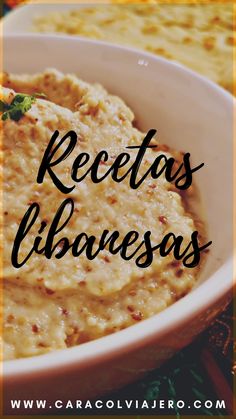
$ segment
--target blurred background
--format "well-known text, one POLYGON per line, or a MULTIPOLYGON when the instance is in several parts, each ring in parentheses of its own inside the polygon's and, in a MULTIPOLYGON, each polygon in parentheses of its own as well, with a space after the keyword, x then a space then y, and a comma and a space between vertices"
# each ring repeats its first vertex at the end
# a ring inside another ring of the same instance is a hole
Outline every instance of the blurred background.
POLYGON ((113 0, 100 2, 99 0, 70 2, 62 1, 33 1, 5 0, 4 5, 4 14, 20 5, 39 3, 55 4, 55 11, 40 15, 40 10, 32 22, 31 30, 39 32, 62 33, 69 35, 87 37, 135 47, 183 64, 207 77, 229 91, 233 93, 233 47, 235 43, 233 13, 233 2, 181 0, 177 1, 137 0, 113 0), (57 4, 65 4, 69 8, 62 11, 57 8, 57 4))

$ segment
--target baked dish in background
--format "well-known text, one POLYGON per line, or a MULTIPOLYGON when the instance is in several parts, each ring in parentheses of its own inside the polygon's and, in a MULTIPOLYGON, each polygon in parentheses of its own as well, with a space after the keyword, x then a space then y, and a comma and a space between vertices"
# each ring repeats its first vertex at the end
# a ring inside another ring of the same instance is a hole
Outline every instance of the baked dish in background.
POLYGON ((124 45, 135 47, 181 63, 207 77, 231 92, 233 91, 233 47, 235 40, 233 33, 233 4, 216 3, 212 4, 155 4, 151 1, 141 4, 121 4, 89 6, 85 8, 76 8, 68 10, 39 15, 34 20, 32 30, 39 32, 56 33, 65 33, 71 35, 77 35, 124 45))

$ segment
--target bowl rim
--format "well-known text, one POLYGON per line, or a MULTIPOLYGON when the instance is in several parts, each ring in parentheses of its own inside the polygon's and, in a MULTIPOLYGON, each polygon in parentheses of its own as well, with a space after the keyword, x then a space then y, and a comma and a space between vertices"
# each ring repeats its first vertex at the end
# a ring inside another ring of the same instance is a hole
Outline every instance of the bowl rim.
MULTIPOLYGON (((231 100, 232 104, 236 105, 236 98, 228 91, 221 86, 210 79, 181 63, 174 60, 170 60, 166 58, 138 48, 102 40, 98 40, 75 35, 70 35, 58 33, 50 33, 16 32, 8 33, 4 34, 4 17, 0 22, 0 38, 2 41, 2 48, 4 54, 4 42, 12 40, 16 42, 26 40, 26 42, 36 40, 47 40, 51 42, 60 42, 58 41, 73 43, 78 43, 103 47, 106 49, 113 49, 119 51, 123 51, 132 55, 140 55, 139 59, 142 57, 158 62, 163 66, 172 67, 176 72, 183 73, 187 76, 193 77, 197 81, 212 89, 227 100, 231 100)), ((20 9, 29 6, 33 6, 30 4, 19 6, 20 9)), ((4 66, 4 56, 2 62, 4 66)), ((12 13, 14 13, 14 9, 12 13)))
POLYGON ((61 372, 66 367, 75 368, 83 368, 89 364, 90 366, 101 362, 105 359, 115 358, 130 351, 135 348, 137 349, 154 340, 157 336, 160 337, 165 335, 173 329, 176 329, 193 318, 199 313, 209 309, 219 300, 231 291, 233 292, 233 286, 236 282, 234 277, 230 277, 230 271, 232 271, 232 258, 229 258, 212 276, 184 297, 162 311, 151 317, 139 323, 117 332, 83 344, 69 348, 61 349, 35 356, 4 361, 2 370, 3 372, 3 378, 15 379, 21 376, 40 373, 58 372, 58 366, 61 372), (222 277, 226 277, 224 282, 222 277))
MULTIPOLYGON (((2 370, 4 379, 15 379, 25 375, 40 374, 57 371, 59 366, 61 371, 66 367, 85 367, 89 362, 89 365, 96 364, 105 359, 117 357, 132 350, 136 347, 138 348, 180 326, 200 312, 212 307, 214 303, 222 298, 233 289, 235 281, 235 270, 233 270, 233 253, 218 269, 218 270, 201 284, 185 296, 159 313, 139 323, 117 332, 83 344, 69 348, 55 350, 45 354, 24 358, 9 360, 4 361, 2 370)), ((103 47, 116 50, 146 58, 160 63, 164 66, 172 67, 174 71, 183 73, 194 78, 198 82, 205 85, 216 92, 221 98, 227 102, 232 101, 235 105, 236 101, 231 94, 210 80, 179 63, 170 61, 162 57, 135 48, 117 45, 104 41, 99 41, 76 36, 52 34, 17 33, 4 36, 4 42, 8 40, 13 41, 22 42, 23 39, 32 42, 36 39, 46 39, 52 42, 58 42, 62 41, 72 43, 72 42, 103 47)))

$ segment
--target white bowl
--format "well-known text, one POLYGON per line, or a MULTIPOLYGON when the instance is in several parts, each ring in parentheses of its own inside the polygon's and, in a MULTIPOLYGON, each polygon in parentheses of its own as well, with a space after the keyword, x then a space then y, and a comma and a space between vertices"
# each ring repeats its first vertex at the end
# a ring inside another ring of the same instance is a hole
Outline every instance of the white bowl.
POLYGON ((9 398, 44 399, 51 401, 58 399, 89 398, 97 396, 135 380, 145 372, 161 364, 200 333, 225 306, 231 297, 233 281, 232 235, 232 177, 233 99, 231 95, 216 85, 182 66, 143 52, 99 42, 70 37, 35 35, 18 35, 4 38, 4 70, 12 72, 37 72, 51 66, 55 67, 64 72, 76 73, 81 78, 90 82, 100 82, 111 92, 123 98, 133 110, 143 130, 156 128, 161 138, 173 148, 191 152, 193 165, 205 162, 205 166, 195 176, 203 200, 210 238, 213 242, 206 265, 196 288, 182 299, 159 314, 138 324, 106 337, 75 347, 36 357, 5 362, 3 367, 5 403, 5 410, 13 414, 9 406, 9 398))

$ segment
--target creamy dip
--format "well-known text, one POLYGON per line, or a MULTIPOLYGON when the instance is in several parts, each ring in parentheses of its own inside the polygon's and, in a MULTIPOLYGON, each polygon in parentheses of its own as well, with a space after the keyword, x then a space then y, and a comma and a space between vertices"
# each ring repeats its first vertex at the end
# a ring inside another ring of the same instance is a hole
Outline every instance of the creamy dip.
MULTIPOLYGON (((20 269, 15 269, 11 263, 12 245, 20 222, 30 204, 36 202, 40 204, 39 220, 50 224, 61 202, 65 199, 65 195, 56 188, 48 175, 41 185, 36 182, 37 171, 47 144, 55 130, 59 130, 60 136, 73 129, 80 138, 74 150, 56 169, 56 173, 65 184, 71 184, 70 170, 74 160, 82 150, 95 157, 99 150, 109 150, 109 159, 101 168, 101 172, 111 165, 115 157, 127 146, 140 144, 144 136, 134 125, 134 114, 119 97, 110 95, 102 86, 89 84, 72 75, 65 75, 54 69, 35 75, 21 75, 3 74, 3 100, 9 104, 17 92, 32 94, 39 91, 46 95, 45 99, 38 98, 19 121, 8 119, 2 123, 3 135, 3 153, 5 158, 3 206, 4 210, 4 358, 8 359, 31 356, 83 343, 128 327, 159 312, 189 292, 196 280, 199 268, 186 268, 180 261, 176 261, 172 253, 164 258, 157 254, 149 267, 144 269, 138 268, 133 259, 125 261, 118 255, 112 255, 105 249, 91 262, 83 253, 78 259, 68 253, 61 259, 48 259, 36 254, 20 269)), ((75 202, 75 213, 59 237, 67 236, 72 241, 77 233, 84 232, 99 237, 104 229, 119 231, 122 238, 129 230, 137 230, 141 237, 149 229, 157 243, 169 232, 182 236, 187 244, 194 229, 202 232, 202 223, 189 211, 188 200, 195 189, 182 193, 162 176, 155 182, 150 177, 136 190, 129 188, 128 178, 117 184, 109 176, 102 183, 94 184, 88 176, 69 194, 75 202)), ((147 149, 140 171, 144 173, 155 157, 160 153, 180 159, 182 153, 171 150, 166 145, 162 145, 155 139, 158 149, 147 149)), ((39 221, 32 227, 22 245, 22 254, 28 254, 40 225, 39 221)))

